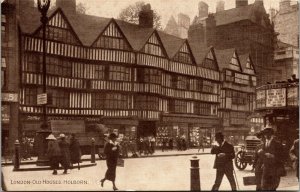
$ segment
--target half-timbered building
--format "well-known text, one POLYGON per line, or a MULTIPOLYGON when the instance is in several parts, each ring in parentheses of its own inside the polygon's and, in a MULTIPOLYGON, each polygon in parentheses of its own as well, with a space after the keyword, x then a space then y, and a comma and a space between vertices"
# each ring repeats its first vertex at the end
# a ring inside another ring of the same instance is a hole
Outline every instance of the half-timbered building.
POLYGON ((222 125, 223 129, 227 136, 230 141, 237 144, 239 142, 243 140, 245 136, 249 134, 250 130, 250 121, 249 116, 253 113, 255 105, 255 96, 256 78, 254 66, 252 62, 251 58, 249 54, 239 55, 235 49, 228 49, 224 50, 215 50, 220 68, 221 72, 221 78, 222 84, 220 92, 220 100, 219 115, 222 120, 222 125))
MULTIPOLYGON (((158 146, 164 138, 185 137, 190 145, 198 145, 200 135, 210 137, 219 126, 219 119, 216 114, 219 103, 219 92, 220 84, 218 63, 213 48, 200 49, 195 45, 191 45, 187 40, 163 33, 150 27, 132 24, 119 20, 79 14, 68 5, 68 9, 62 7, 58 7, 49 12, 49 19, 46 31, 47 63, 47 92, 52 95, 52 103, 47 106, 47 116, 52 129, 57 129, 61 126, 71 127, 69 133, 81 130, 89 131, 98 124, 104 124, 108 127, 126 135, 136 137, 156 135, 158 146)), ((21 51, 20 58, 21 74, 20 113, 22 125, 21 130, 27 134, 34 133, 39 129, 42 121, 42 106, 37 104, 37 94, 42 93, 42 34, 41 25, 38 19, 31 20, 27 17, 40 18, 37 9, 32 7, 30 11, 25 9, 21 11, 20 24, 21 37, 20 44, 21 51)))

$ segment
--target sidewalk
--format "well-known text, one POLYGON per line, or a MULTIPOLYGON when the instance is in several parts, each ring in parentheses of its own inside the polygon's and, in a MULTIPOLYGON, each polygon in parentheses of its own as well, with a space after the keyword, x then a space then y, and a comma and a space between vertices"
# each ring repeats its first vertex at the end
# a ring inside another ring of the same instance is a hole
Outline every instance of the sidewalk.
MULTIPOLYGON (((160 149, 157 149, 153 155, 142 155, 137 158, 145 158, 160 157, 177 156, 192 155, 196 154, 197 155, 205 154, 209 154, 211 149, 209 148, 205 148, 203 153, 202 148, 198 153, 198 149, 189 149, 185 151, 183 151, 171 150, 162 152, 160 149)), ((36 163, 37 159, 37 157, 32 157, 32 160, 21 161, 21 165, 34 164, 36 163)), ((83 162, 86 161, 90 161, 91 156, 89 155, 83 155, 81 158, 83 162)), ((9 161, 8 160, 6 164, 3 158, 1 162, 2 166, 12 165, 12 160, 9 161)), ((96 153, 96 160, 102 160, 104 159, 100 159, 98 155, 96 153)), ((129 153, 129 158, 133 158, 131 157, 131 153, 129 153)))

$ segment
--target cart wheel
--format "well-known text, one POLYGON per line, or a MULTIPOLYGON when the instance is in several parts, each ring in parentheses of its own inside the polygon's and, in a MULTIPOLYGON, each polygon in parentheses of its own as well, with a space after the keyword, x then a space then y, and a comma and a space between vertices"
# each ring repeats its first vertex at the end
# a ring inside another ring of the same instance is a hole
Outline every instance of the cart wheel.
POLYGON ((239 151, 236 155, 235 160, 234 159, 236 167, 240 170, 244 170, 246 168, 247 164, 248 163, 244 162, 244 153, 243 151, 239 151))

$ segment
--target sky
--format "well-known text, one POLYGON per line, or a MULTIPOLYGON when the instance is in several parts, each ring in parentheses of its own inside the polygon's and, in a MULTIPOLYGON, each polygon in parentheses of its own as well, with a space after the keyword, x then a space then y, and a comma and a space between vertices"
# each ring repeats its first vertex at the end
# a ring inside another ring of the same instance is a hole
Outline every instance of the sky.
MULTIPOLYGON (((167 23, 169 19, 172 15, 177 19, 178 13, 183 13, 189 16, 191 20, 191 22, 198 12, 198 4, 200 0, 141 0, 151 4, 152 9, 156 10, 160 14, 162 18, 162 27, 164 28, 167 23)), ((93 15, 110 18, 117 18, 122 9, 126 8, 128 5, 133 4, 138 0, 76 0, 77 4, 82 2, 87 8, 86 14, 93 15)), ((268 13, 270 8, 274 8, 278 10, 279 6, 279 0, 264 0, 264 7, 268 13)), ((201 0, 209 4, 209 13, 215 13, 216 3, 220 0, 201 0)), ((235 0, 225 0, 225 9, 230 9, 235 7, 235 0)), ((256 0, 248 0, 249 4, 254 2, 256 0)), ((55 0, 51 0, 51 4, 55 4, 55 0)))
MULTIPOLYGON (((151 4, 152 9, 156 10, 162 17, 162 27, 164 28, 172 14, 177 20, 177 16, 179 12, 186 14, 190 17, 192 22, 192 19, 197 15, 198 11, 198 4, 200 0, 142 0, 145 2, 151 4)), ((81 3, 85 4, 88 9, 87 14, 95 15, 103 17, 113 18, 117 18, 121 10, 131 4, 135 4, 134 3, 139 0, 77 0, 77 3, 81 2, 81 3)), ((264 0, 264 5, 267 13, 271 7, 277 9, 279 8, 279 0, 264 0)), ((214 13, 216 8, 216 4, 219 0, 201 0, 205 2, 209 5, 209 12, 214 13)), ((225 0, 225 9, 230 9, 235 7, 235 0, 225 0)), ((254 0, 248 0, 249 4, 254 2, 254 0)))

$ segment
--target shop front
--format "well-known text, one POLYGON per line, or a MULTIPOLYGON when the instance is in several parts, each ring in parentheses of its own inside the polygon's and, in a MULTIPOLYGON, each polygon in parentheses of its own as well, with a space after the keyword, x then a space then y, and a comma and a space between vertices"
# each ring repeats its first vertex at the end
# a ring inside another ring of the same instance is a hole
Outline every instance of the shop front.
POLYGON ((220 129, 220 120, 216 117, 195 116, 177 115, 163 115, 162 119, 157 128, 157 142, 158 146, 161 146, 164 139, 168 140, 172 139, 175 147, 176 147, 176 141, 179 139, 185 139, 188 148, 198 147, 202 141, 206 146, 210 146, 212 142, 215 132, 220 129))

